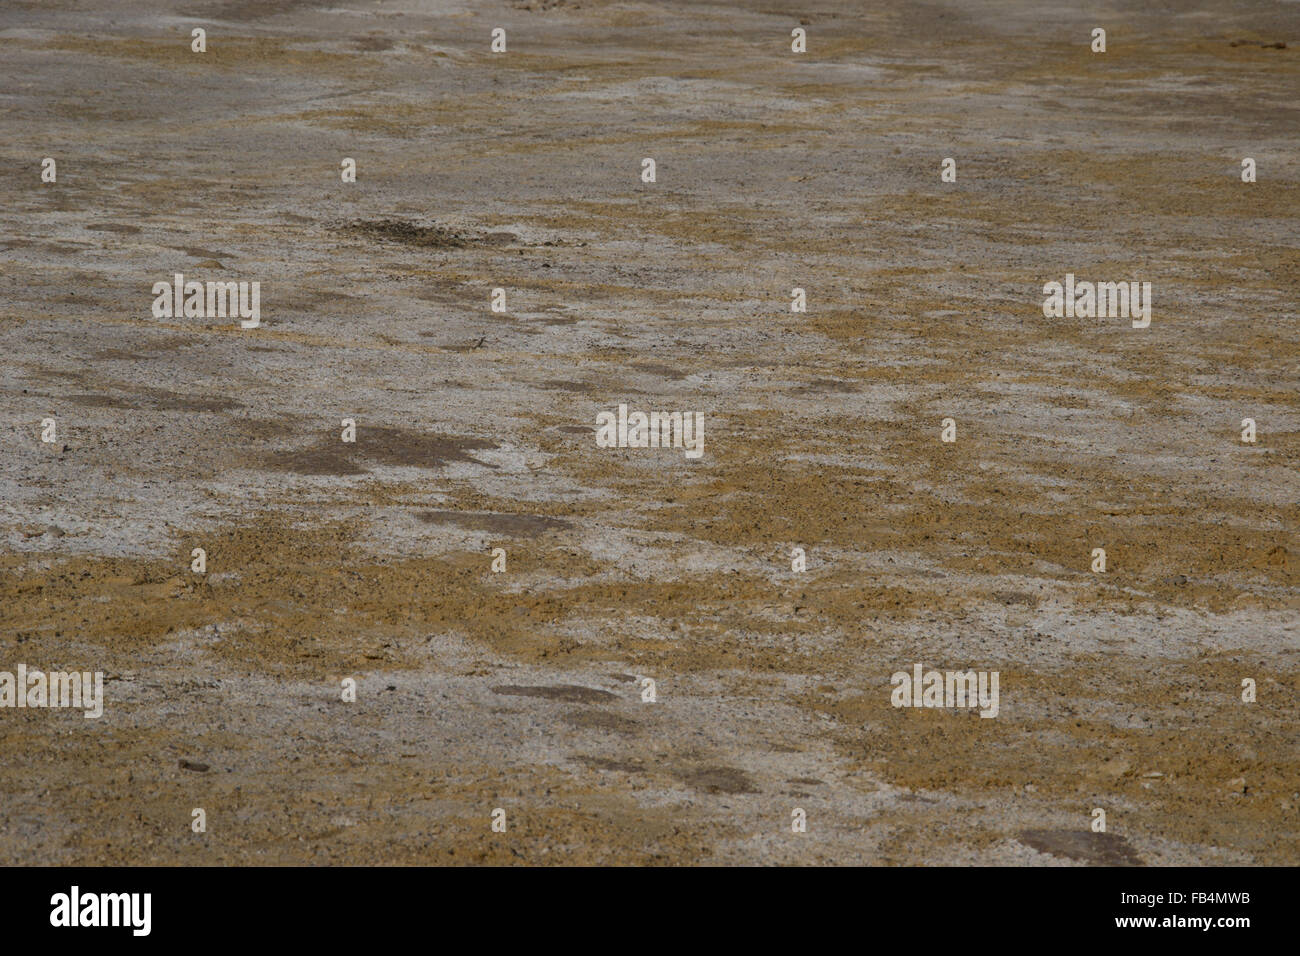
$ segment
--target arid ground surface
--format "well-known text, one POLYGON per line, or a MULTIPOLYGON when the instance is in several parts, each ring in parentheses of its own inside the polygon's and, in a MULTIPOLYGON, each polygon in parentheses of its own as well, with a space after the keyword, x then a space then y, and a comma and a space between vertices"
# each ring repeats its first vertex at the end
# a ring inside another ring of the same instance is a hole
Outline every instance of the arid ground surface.
POLYGON ((100 2, 7 2, 0 10, 0 244, 0 667, 105 672, 105 712, 0 709, 0 863, 1295 864, 1300 861, 1300 400, 1297 396, 1300 175, 1300 3, 1122 3, 676 2, 100 2), (914 666, 1000 672, 1000 713, 891 707, 890 675, 914 666), (705 453, 596 447, 595 415, 618 407, 703 412, 705 453), (1153 283, 1152 321, 1044 317, 1042 284, 1065 277, 1153 283), (152 284, 185 278, 261 282, 261 328, 224 318, 154 318, 152 284), (791 313, 791 288, 807 289, 808 313, 791 313), (508 52, 488 51, 493 27, 507 30, 508 52), (206 29, 208 53, 190 52, 192 28, 206 29), (940 182, 942 158, 957 159, 958 181, 940 182), (39 180, 45 156, 57 159, 57 183, 39 180), (1241 182, 1242 158, 1257 160, 1258 182, 1241 182), (207 574, 190 572, 195 547, 207 550, 207 574), (657 183, 641 182, 642 158, 656 159, 657 183), (342 419, 357 420, 356 444, 340 441, 342 419), (792 809, 807 811, 807 833, 791 833, 792 809), (809 51, 789 49, 802 23, 809 51))

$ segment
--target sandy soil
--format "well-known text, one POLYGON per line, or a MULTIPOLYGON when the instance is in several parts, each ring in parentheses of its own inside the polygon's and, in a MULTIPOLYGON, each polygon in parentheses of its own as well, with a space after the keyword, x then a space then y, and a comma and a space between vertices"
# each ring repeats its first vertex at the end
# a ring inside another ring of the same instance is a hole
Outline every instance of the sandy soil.
POLYGON ((1300 3, 1199 4, 923 3, 435 2, 62 2, 0 8, 0 92, 4 121, 0 282, 0 668, 103 670, 106 713, 0 709, 0 863, 488 863, 1293 864, 1300 862, 1300 481, 1298 475, 1300 3), (914 665, 1001 673, 1000 713, 891 707, 890 675, 914 665), (595 416, 619 405, 705 414, 705 454, 596 447, 595 416), (262 324, 151 315, 151 285, 178 272, 197 280, 261 281, 262 324), (1153 321, 1043 317, 1042 284, 1065 276, 1153 283, 1153 321), (809 52, 790 53, 790 29, 803 23, 809 52), (1108 29, 1108 52, 1089 52, 1094 26, 1108 29), (794 286, 808 290, 807 314, 789 311, 794 286), (508 53, 488 51, 495 26, 507 29, 508 53), (207 29, 208 53, 190 52, 192 28, 207 29), (1258 443, 1240 442, 1242 418, 1258 421, 1258 443), (57 183, 39 181, 44 156, 57 159, 57 183), (657 183, 640 181, 641 158, 657 160, 657 183), (207 574, 189 571, 194 547, 208 552, 207 574), (956 444, 939 441, 944 417, 959 423, 956 444), (1258 183, 1240 181, 1245 156, 1258 161, 1258 183), (341 419, 357 420, 356 444, 340 441, 341 419), (489 310, 492 288, 506 288, 507 312, 489 310), (951 156, 959 181, 940 182, 940 159, 951 156), (1107 573, 1089 571, 1095 547, 1107 549, 1107 573), (357 159, 357 182, 341 182, 342 158, 357 159), (1108 833, 1090 832, 1095 807, 1107 810, 1108 833))

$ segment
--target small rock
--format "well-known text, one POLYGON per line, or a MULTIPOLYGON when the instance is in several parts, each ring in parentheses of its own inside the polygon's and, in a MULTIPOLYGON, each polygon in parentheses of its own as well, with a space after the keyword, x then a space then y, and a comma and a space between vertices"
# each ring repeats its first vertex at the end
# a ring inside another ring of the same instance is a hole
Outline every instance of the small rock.
POLYGON ((178 762, 179 768, 200 773, 209 771, 210 767, 208 764, 194 762, 181 758, 178 762))

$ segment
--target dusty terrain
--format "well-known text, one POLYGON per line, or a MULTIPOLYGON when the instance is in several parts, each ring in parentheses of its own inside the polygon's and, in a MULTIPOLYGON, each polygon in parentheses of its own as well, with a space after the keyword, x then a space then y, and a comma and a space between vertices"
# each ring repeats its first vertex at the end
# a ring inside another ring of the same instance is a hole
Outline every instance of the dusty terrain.
POLYGON ((0 220, 0 667, 104 671, 105 713, 0 708, 0 863, 1297 864, 1300 860, 1300 401, 1298 389, 1300 3, 1114 4, 1087 11, 1072 3, 624 2, 64 2, 0 7, 0 220), (913 665, 1001 673, 1000 713, 891 707, 890 675, 913 665), (705 453, 596 447, 595 417, 620 405, 705 413, 705 453), (1153 283, 1153 321, 1043 317, 1042 284, 1065 276, 1153 283), (261 281, 261 323, 151 315, 153 282, 188 279, 261 281), (790 29, 804 24, 809 52, 790 53, 790 29), (941 158, 957 159, 958 182, 940 182, 941 158), (488 51, 493 27, 507 30, 507 53, 488 51), (807 289, 808 313, 790 312, 793 287, 807 289), (1089 51, 1094 26, 1108 30, 1107 53, 1089 51), (208 53, 190 52, 192 28, 206 28, 208 53), (1258 443, 1240 442, 1244 417, 1258 421, 1258 443), (208 552, 207 574, 189 571, 194 547, 208 552), (1241 182, 1241 158, 1257 160, 1258 182, 1241 182), (657 183, 640 181, 642 158, 657 160, 657 183), (357 420, 356 444, 340 441, 342 418, 357 420), (57 183, 40 182, 45 156, 57 159, 57 183), (792 809, 807 810, 807 833, 791 833, 792 809), (342 158, 356 158, 357 182, 341 182, 342 158))

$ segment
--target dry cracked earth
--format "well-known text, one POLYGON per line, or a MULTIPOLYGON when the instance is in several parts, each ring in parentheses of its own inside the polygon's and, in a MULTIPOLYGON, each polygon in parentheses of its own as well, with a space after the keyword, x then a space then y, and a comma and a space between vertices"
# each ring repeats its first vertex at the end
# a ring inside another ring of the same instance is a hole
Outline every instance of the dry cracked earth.
POLYGON ((105 710, 0 709, 0 864, 536 864, 1275 865, 1300 863, 1300 581, 1298 364, 1300 3, 838 2, 572 2, 56 0, 0 8, 0 246, 0 669, 103 671, 105 710), (1000 713, 891 707, 891 674, 914 666, 1000 672, 1000 713), (595 417, 618 406, 703 413, 705 453, 596 447, 595 417), (1065 277, 1152 283, 1152 320, 1044 317, 1042 284, 1065 277), (153 282, 260 281, 262 323, 151 314, 153 282), (791 288, 807 289, 807 313, 791 312, 791 288), (803 25, 808 52, 791 53, 791 29, 803 25), (957 159, 957 182, 940 181, 942 158, 957 159), (506 29, 507 53, 489 51, 494 27, 506 29))

